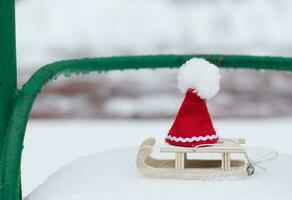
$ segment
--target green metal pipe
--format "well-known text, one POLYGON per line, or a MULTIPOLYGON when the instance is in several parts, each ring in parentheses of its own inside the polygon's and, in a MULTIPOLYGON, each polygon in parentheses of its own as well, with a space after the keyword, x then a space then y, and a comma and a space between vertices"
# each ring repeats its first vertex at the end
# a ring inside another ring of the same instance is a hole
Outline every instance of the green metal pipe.
POLYGON ((15 13, 14 4, 14 0, 0 0, 0 71, 1 69, 0 76, 0 154, 1 156, 3 140, 5 136, 5 132, 9 114, 11 110, 12 104, 12 99, 14 92, 16 88, 16 58, 15 35, 15 22, 14 11, 15 13))
MULTIPOLYGON (((15 29, 15 4, 14 0, 0 0, 0 159, 2 159, 3 146, 4 140, 6 136, 6 130, 7 126, 13 103, 13 98, 16 88, 16 52, 15 29)), ((1 198, 3 184, 2 179, 0 179, 0 200, 1 198)), ((0 164, 2 161, 0 160, 0 164)))

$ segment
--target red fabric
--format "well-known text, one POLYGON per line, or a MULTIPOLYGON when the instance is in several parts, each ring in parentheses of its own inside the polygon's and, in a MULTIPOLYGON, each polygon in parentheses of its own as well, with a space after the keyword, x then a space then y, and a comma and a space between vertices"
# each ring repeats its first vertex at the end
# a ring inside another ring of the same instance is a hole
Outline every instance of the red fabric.
MULTIPOLYGON (((211 118, 204 100, 200 98, 197 94, 193 92, 195 90, 189 89, 186 94, 185 98, 181 106, 174 122, 170 130, 169 131, 168 135, 174 137, 189 138, 203 136, 203 137, 209 135, 209 136, 216 135, 216 132, 212 124, 211 118)), ((212 139, 208 139, 205 141, 196 141, 190 142, 172 141, 168 138, 166 138, 166 142, 172 145, 187 147, 193 147, 204 144, 210 144, 217 143, 218 138, 212 139)))

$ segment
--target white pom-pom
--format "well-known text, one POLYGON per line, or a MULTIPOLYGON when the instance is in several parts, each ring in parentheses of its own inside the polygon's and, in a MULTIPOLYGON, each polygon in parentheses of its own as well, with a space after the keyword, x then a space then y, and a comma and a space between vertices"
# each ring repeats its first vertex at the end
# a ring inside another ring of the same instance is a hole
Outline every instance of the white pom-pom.
POLYGON ((182 92, 186 92, 189 89, 194 89, 195 92, 203 99, 209 99, 216 95, 218 92, 220 88, 220 78, 219 68, 215 65, 203 59, 197 58, 192 58, 180 67, 178 77, 178 87, 182 92))

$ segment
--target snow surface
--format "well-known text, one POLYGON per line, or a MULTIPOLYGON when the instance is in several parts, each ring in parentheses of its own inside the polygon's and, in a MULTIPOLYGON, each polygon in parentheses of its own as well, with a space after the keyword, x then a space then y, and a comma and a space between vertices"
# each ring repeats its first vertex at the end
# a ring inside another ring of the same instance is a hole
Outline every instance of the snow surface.
MULTIPOLYGON (((263 200, 273 200, 277 199, 286 200, 291 199, 292 191, 292 156, 282 154, 275 160, 265 164, 268 169, 267 171, 262 171, 257 168, 254 175, 245 179, 217 181, 200 181, 178 180, 163 180, 146 178, 139 174, 136 167, 135 162, 136 155, 138 148, 126 148, 93 155, 82 158, 62 168, 48 178, 46 182, 35 190, 26 200, 85 200, 94 200, 98 199, 109 200, 115 199, 126 200, 162 200, 160 199, 175 200, 182 199, 186 200, 201 199, 216 200, 220 199, 229 200, 263 200)), ((249 150, 249 156, 254 158, 263 155, 269 151, 257 148, 249 150)))
POLYGON ((218 92, 220 88, 220 77, 219 68, 215 65, 209 62, 204 59, 196 58, 192 58, 185 63, 179 68, 178 79, 178 87, 183 93, 187 91, 189 88, 194 89, 197 94, 203 99, 209 99, 216 95, 218 92))
MULTIPOLYGON (((25 197, 34 189, 45 180, 48 176, 61 167, 81 157, 89 154, 98 153, 131 146, 136 148, 146 138, 152 136, 156 137, 158 143, 163 141, 172 123, 172 120, 135 121, 119 120, 95 120, 89 121, 73 120, 37 121, 33 120, 28 123, 27 133, 25 140, 22 164, 23 188, 23 193, 25 197)), ((291 141, 292 137, 291 133, 292 131, 292 118, 282 118, 284 119, 255 120, 256 119, 244 120, 215 120, 214 124, 219 135, 223 137, 247 138, 247 145, 271 149, 292 155, 291 141)), ((102 164, 106 167, 111 166, 110 161, 102 164)), ((129 154, 129 160, 132 154, 129 154)))

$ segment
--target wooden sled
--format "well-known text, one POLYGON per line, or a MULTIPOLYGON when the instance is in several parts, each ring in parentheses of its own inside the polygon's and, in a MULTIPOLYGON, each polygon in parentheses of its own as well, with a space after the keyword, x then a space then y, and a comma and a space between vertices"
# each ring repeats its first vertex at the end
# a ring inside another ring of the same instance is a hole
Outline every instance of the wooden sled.
POLYGON ((155 142, 155 138, 148 138, 142 143, 138 152, 136 162, 139 172, 146 177, 159 178, 182 179, 199 180, 239 178, 246 177, 254 173, 254 168, 251 164, 245 149, 240 146, 240 144, 244 143, 244 140, 228 139, 220 139, 219 143, 215 145, 195 148, 178 147, 169 145, 165 147, 160 148, 161 153, 175 153, 175 159, 171 160, 161 159, 157 159, 151 156, 155 142), (198 153, 202 154, 207 153, 212 154, 214 153, 221 154, 221 159, 188 159, 186 154, 193 154, 198 153), (243 154, 243 160, 235 159, 231 159, 230 154, 243 154))

